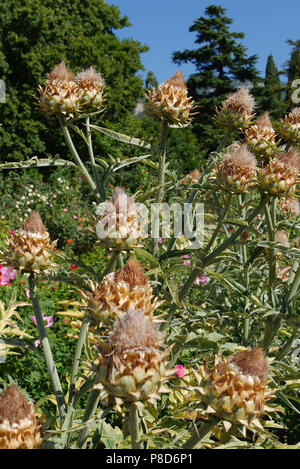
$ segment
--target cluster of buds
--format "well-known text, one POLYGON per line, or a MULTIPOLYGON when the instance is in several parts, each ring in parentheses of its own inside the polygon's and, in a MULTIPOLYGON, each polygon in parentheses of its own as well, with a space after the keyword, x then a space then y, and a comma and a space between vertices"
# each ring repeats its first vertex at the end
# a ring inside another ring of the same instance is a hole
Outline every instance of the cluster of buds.
POLYGON ((56 241, 51 243, 49 235, 44 225, 38 212, 34 211, 30 214, 29 218, 24 221, 20 229, 14 232, 14 234, 8 239, 6 241, 8 248, 3 254, 3 263, 14 268, 26 273, 34 273, 39 274, 43 271, 50 269, 56 265, 51 262, 52 251, 56 244, 56 241))
POLYGON ((276 127, 277 132, 280 137, 284 141, 290 146, 298 148, 300 147, 300 107, 295 108, 278 123, 276 127))
POLYGON ((233 145, 223 156, 222 160, 216 167, 213 173, 216 185, 222 188, 222 189, 231 193, 244 193, 249 191, 256 183, 257 166, 255 156, 248 150, 246 145, 233 145))
POLYGON ((290 149, 288 152, 280 154, 276 157, 270 160, 266 166, 259 169, 257 176, 260 188, 265 192, 267 192, 271 195, 281 197, 290 197, 295 191, 298 180, 298 176, 300 167, 300 163, 299 154, 294 149, 290 149))
POLYGON ((270 389, 268 389, 268 362, 266 356, 261 348, 251 348, 253 349, 237 353, 222 361, 219 355, 216 355, 214 369, 210 372, 206 364, 200 367, 200 373, 195 373, 197 379, 200 385, 195 390, 200 399, 201 403, 204 407, 204 410, 201 409, 201 414, 209 416, 215 416, 221 420, 227 432, 233 424, 244 430, 251 427, 257 427, 262 428, 258 418, 263 414, 274 410, 265 404, 265 403, 274 397, 270 389))
POLYGON ((248 128, 244 130, 245 140, 251 151, 256 155, 259 160, 269 160, 278 151, 276 145, 275 136, 276 136, 269 117, 269 113, 265 112, 260 118, 256 120, 255 124, 248 128))
POLYGON ((195 108, 192 98, 188 96, 188 92, 182 74, 179 72, 175 72, 173 76, 157 87, 158 89, 153 88, 148 92, 146 104, 144 106, 144 110, 145 114, 151 117, 157 118, 158 120, 167 122, 169 125, 179 127, 184 127, 190 124, 192 117, 195 114, 192 112, 195 108))
POLYGON ((116 321, 113 331, 109 339, 104 345, 99 357, 99 364, 97 368, 97 379, 111 395, 126 402, 141 402, 145 401, 152 402, 159 398, 159 393, 168 392, 164 385, 168 377, 173 371, 166 370, 166 360, 169 354, 169 349, 162 351, 163 341, 161 334, 153 323, 146 318, 143 311, 138 311, 134 312, 129 312, 122 318, 116 321))
POLYGON ((146 237, 142 227, 139 221, 139 211, 133 197, 129 197, 121 188, 117 188, 110 199, 98 205, 96 213, 99 217, 96 227, 96 233, 102 244, 105 247, 120 251, 125 250, 130 250, 138 246, 141 239, 146 237))
POLYGON ((35 449, 40 446, 42 442, 41 429, 41 425, 39 420, 31 403, 27 402, 17 386, 13 385, 8 387, 0 395, 0 449, 35 449))
POLYGON ((155 297, 153 300, 153 291, 146 278, 138 261, 132 258, 127 261, 124 267, 105 276, 100 285, 91 283, 92 293, 81 292, 88 315, 97 323, 105 323, 109 320, 114 320, 122 318, 128 311, 137 311, 142 310, 147 317, 152 320, 153 313, 160 304, 155 297))
POLYGON ((224 128, 229 131, 233 131, 236 130, 240 131, 250 126, 253 120, 255 103, 254 98, 250 95, 248 90, 244 87, 240 87, 236 92, 229 95, 226 100, 222 102, 220 109, 216 109, 216 115, 215 119, 218 126, 224 128))
POLYGON ((39 94, 38 101, 41 111, 50 114, 68 116, 73 117, 81 112, 90 112, 98 110, 103 107, 103 98, 104 80, 92 67, 79 73, 75 76, 71 71, 67 69, 64 62, 60 62, 51 72, 47 74, 47 79, 44 85, 38 87, 39 94))

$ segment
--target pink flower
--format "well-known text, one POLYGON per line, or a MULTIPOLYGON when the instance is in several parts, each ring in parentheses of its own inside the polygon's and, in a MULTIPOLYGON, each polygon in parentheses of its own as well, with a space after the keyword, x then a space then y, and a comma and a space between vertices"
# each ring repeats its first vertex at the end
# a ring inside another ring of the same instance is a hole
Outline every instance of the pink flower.
POLYGON ((183 378, 184 376, 184 366, 182 365, 177 365, 175 366, 176 374, 177 374, 179 378, 183 378))
POLYGON ((34 346, 37 348, 40 344, 40 340, 38 339, 34 341, 34 346))
POLYGON ((68 212, 68 209, 66 208, 63 209, 64 212, 68 212))
POLYGON ((57 195, 55 194, 53 194, 53 198, 57 198, 57 195))
POLYGON ((9 234, 12 238, 14 236, 14 232, 10 229, 9 232, 9 234))
POLYGON ((181 258, 189 259, 191 257, 188 255, 182 255, 181 258))
POLYGON ((15 280, 17 271, 16 273, 12 267, 4 267, 0 266, 0 285, 2 286, 6 286, 10 284, 10 280, 15 280))
POLYGON ((208 282, 208 277, 207 277, 203 275, 204 276, 200 276, 196 278, 195 282, 198 286, 200 283, 205 284, 208 282))
POLYGON ((28 288, 25 288, 25 294, 27 298, 30 298, 30 293, 28 288))
POLYGON ((259 220, 263 219, 262 218, 261 214, 257 214, 258 221, 259 220))
POLYGON ((78 217, 75 215, 72 217, 76 220, 78 217))
POLYGON ((162 244, 162 237, 158 237, 158 243, 161 244, 162 244))
MULTIPOLYGON (((42 313, 42 317, 44 322, 45 327, 51 327, 53 324, 53 316, 50 316, 46 317, 44 313, 42 313)), ((36 327, 37 327, 37 322, 35 316, 31 315, 30 318, 33 322, 36 327)))

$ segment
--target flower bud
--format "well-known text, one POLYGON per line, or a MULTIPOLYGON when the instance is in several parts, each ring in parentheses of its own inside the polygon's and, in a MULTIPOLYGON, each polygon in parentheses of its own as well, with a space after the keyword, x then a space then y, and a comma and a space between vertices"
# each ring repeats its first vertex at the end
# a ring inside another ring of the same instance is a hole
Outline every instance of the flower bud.
POLYGON ((155 298, 153 301, 153 291, 148 282, 144 274, 138 261, 134 259, 129 259, 123 268, 109 274, 104 277, 100 285, 92 284, 93 293, 85 293, 81 291, 88 314, 97 322, 105 323, 110 319, 115 320, 122 317, 129 311, 133 311, 142 310, 151 320, 153 313, 160 303, 155 298))
POLYGON ((80 97, 79 104, 81 111, 86 112, 90 112, 98 110, 103 107, 103 97, 104 81, 102 77, 95 71, 93 67, 90 68, 81 72, 77 74, 75 78, 75 82, 78 86, 81 92, 80 97))
POLYGON ((97 214, 99 217, 96 227, 96 232, 98 237, 101 241, 101 244, 109 248, 116 250, 130 250, 138 246, 141 239, 147 237, 142 231, 142 227, 139 222, 139 213, 138 208, 134 201, 134 197, 128 197, 126 193, 121 189, 117 187, 111 199, 100 204, 97 208, 97 214))
POLYGON ((27 402, 15 384, 6 388, 6 390, 0 394, 0 449, 34 449, 41 445, 42 441, 41 432, 41 426, 35 414, 33 405, 27 402))
POLYGON ((253 154, 247 149, 246 144, 238 147, 235 147, 224 154, 223 160, 217 165, 213 172, 213 177, 214 175, 216 185, 220 187, 224 190, 233 193, 244 193, 249 191, 256 183, 256 172, 257 174, 256 160, 253 154))
POLYGON ((260 426, 259 419, 260 416, 272 410, 265 405, 266 401, 274 397, 271 392, 267 387, 268 365, 267 359, 261 348, 252 348, 252 350, 237 353, 222 361, 218 354, 215 359, 215 365, 212 371, 209 371, 206 364, 200 368, 200 374, 196 373, 200 386, 195 389, 196 393, 200 395, 200 399, 205 408, 203 413, 209 415, 214 415, 223 421, 227 422, 226 428, 228 429, 232 425, 241 425, 249 428, 253 425, 260 426))
POLYGON ((258 119, 254 125, 246 129, 244 133, 245 135, 245 140, 251 151, 260 159, 267 160, 275 154, 278 150, 276 146, 275 137, 275 132, 273 128, 269 117, 269 113, 267 111, 258 119))
POLYGON ((14 268, 18 269, 23 272, 29 273, 33 272, 39 274, 43 271, 55 266, 51 261, 51 252, 56 244, 56 240, 51 244, 49 235, 44 225, 38 212, 34 211, 30 214, 29 218, 24 221, 20 229, 16 231, 13 235, 6 240, 8 247, 7 251, 3 253, 3 263, 14 268))
POLYGON ((50 114, 69 116, 72 117, 80 111, 80 103, 79 99, 81 95, 81 92, 75 82, 73 73, 67 69, 64 62, 60 62, 47 76, 47 79, 43 87, 39 85, 38 90, 40 95, 38 99, 39 107, 41 111, 50 114))
POLYGON ((216 115, 215 119, 218 126, 226 129, 229 131, 238 130, 242 130, 250 126, 253 119, 253 115, 255 104, 254 98, 250 95, 248 90, 244 87, 240 87, 235 93, 229 95, 225 101, 223 101, 219 110, 216 110, 216 115))
POLYGON ((110 394, 125 401, 146 401, 153 402, 158 398, 160 392, 165 392, 165 388, 161 385, 167 380, 167 376, 173 373, 165 369, 165 362, 170 350, 162 352, 160 349, 163 343, 161 334, 152 322, 146 319, 142 311, 128 313, 121 319, 116 322, 112 335, 99 356, 99 364, 97 372, 97 378, 110 394))
POLYGON ((300 145, 300 107, 295 108, 278 123, 276 127, 277 132, 281 139, 289 145, 298 149, 299 149, 300 145))
POLYGON ((287 152, 279 155, 275 158, 271 159, 266 167, 260 168, 258 171, 258 179, 259 185, 262 190, 267 192, 271 195, 281 197, 279 196, 287 197, 291 196, 295 192, 300 165, 299 154, 293 149, 291 149, 287 152))
POLYGON ((188 97, 188 92, 181 72, 175 72, 173 76, 162 84, 158 86, 158 89, 152 88, 152 90, 148 92, 146 104, 144 106, 144 110, 145 114, 156 119, 165 121, 170 125, 181 127, 184 127, 190 124, 193 114, 192 112, 195 108, 194 103, 191 97, 188 97))

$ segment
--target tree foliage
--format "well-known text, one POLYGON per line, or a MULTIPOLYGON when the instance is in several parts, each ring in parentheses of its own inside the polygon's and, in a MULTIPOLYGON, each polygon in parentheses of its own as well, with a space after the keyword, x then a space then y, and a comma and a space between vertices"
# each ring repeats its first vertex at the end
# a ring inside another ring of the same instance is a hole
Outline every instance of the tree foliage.
POLYGON ((104 0, 59 0, 55 2, 48 0, 25 0, 21 3, 17 0, 8 0, 2 4, 0 14, 0 77, 6 82, 6 104, 0 104, 0 122, 2 123, 0 139, 1 160, 20 159, 47 151, 51 153, 62 153, 64 149, 55 121, 43 118, 36 109, 34 96, 38 85, 45 79, 45 74, 63 59, 75 72, 93 65, 105 79, 108 94, 106 116, 112 121, 118 120, 119 116, 133 109, 137 100, 143 93, 143 81, 136 74, 143 68, 140 61, 140 54, 147 51, 147 47, 132 39, 119 40, 113 31, 130 25, 127 16, 121 17, 118 7, 108 5, 104 0))
POLYGON ((225 16, 226 10, 219 6, 211 5, 206 8, 205 15, 198 18, 189 29, 190 32, 196 32, 196 49, 191 50, 177 51, 173 53, 173 61, 178 64, 192 62, 197 70, 190 77, 188 81, 189 91, 198 106, 198 112, 193 129, 200 141, 203 149, 207 148, 211 151, 215 148, 216 138, 216 130, 212 131, 213 127, 212 119, 216 108, 225 97, 241 83, 254 82, 258 76, 255 64, 257 60, 256 56, 247 56, 246 49, 239 40, 244 38, 244 33, 231 32, 229 28, 233 20, 225 16))

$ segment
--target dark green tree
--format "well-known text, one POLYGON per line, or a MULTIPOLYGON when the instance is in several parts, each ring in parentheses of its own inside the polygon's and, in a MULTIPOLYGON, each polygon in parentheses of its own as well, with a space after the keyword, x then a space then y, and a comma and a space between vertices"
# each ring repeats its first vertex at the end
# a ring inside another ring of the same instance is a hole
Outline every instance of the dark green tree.
POLYGON ((0 144, 1 160, 21 159, 26 156, 39 155, 45 152, 62 154, 65 148, 55 118, 48 119, 36 110, 36 103, 33 95, 37 94, 36 88, 45 78, 45 74, 61 61, 65 60, 67 64, 75 73, 92 65, 106 80, 107 102, 105 118, 116 122, 122 115, 134 108, 138 98, 143 96, 143 81, 136 73, 143 68, 140 61, 140 54, 149 49, 133 39, 119 40, 113 31, 130 25, 127 16, 121 17, 118 7, 108 5, 104 0, 22 0, 7 0, 1 4, 0 19, 0 78, 6 82, 6 104, 0 103, 0 144))
MULTIPOLYGON (((200 141, 203 152, 212 151, 216 146, 216 132, 213 120, 216 107, 226 98, 227 94, 235 90, 238 85, 256 81, 258 74, 255 65, 257 56, 248 57, 245 48, 239 40, 244 38, 244 33, 231 32, 229 28, 233 20, 225 16, 226 10, 220 6, 211 5, 206 8, 205 15, 197 19, 189 29, 190 33, 195 31, 197 48, 192 50, 177 51, 173 53, 173 61, 178 64, 192 62, 197 70, 189 77, 188 84, 189 92, 196 102, 198 109, 198 114, 194 120, 193 129, 200 141)), ((221 137, 222 131, 217 133, 221 137)))
POLYGON ((272 53, 268 57, 265 74, 264 82, 254 90, 257 103, 257 113, 260 114, 263 112, 268 111, 272 117, 277 119, 282 116, 285 108, 284 99, 283 100, 284 86, 280 80, 278 71, 272 53))

